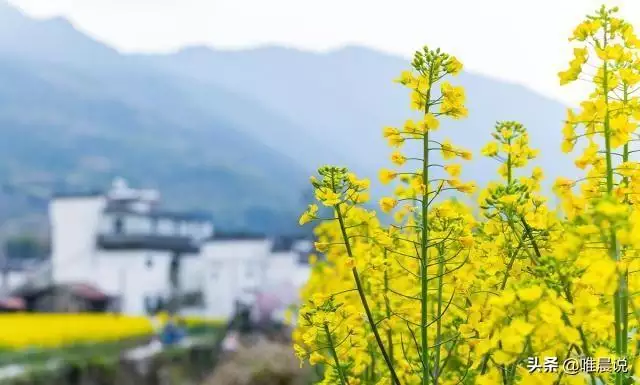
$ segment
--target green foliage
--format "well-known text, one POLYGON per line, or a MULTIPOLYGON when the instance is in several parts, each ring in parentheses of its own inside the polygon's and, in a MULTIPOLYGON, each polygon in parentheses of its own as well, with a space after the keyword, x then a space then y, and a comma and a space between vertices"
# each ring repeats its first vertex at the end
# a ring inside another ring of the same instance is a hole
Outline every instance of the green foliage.
POLYGON ((28 235, 23 235, 10 238, 6 241, 5 250, 5 254, 13 258, 24 259, 31 259, 42 258, 46 256, 49 248, 45 241, 36 237, 28 235))

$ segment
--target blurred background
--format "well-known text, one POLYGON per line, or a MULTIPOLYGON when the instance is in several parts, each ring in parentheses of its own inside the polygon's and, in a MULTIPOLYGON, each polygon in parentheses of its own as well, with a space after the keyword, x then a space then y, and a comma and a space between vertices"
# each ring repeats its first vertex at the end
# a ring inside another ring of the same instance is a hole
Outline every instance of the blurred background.
MULTIPOLYGON (((442 135, 478 154, 497 120, 519 120, 530 130, 532 146, 543 151, 536 165, 547 169, 547 186, 556 176, 576 174, 572 161, 560 153, 561 125, 566 106, 577 102, 585 90, 560 91, 556 76, 572 53, 566 40, 577 21, 600 4, 590 1, 543 2, 469 1, 462 14, 452 4, 403 1, 392 7, 388 2, 232 2, 228 1, 0 0, 0 381, 36 383, 44 371, 58 373, 60 384, 93 383, 108 376, 118 383, 305 384, 313 381, 313 371, 299 366, 289 346, 290 329, 285 320, 298 303, 298 292, 311 272, 312 230, 298 226, 298 217, 313 197, 308 178, 318 166, 328 163, 344 165, 373 180, 373 197, 380 197, 384 191, 376 181, 377 169, 388 165, 389 152, 381 135, 382 126, 402 124, 410 116, 406 92, 391 81, 407 68, 413 51, 427 43, 457 55, 468 68, 456 81, 466 87, 470 118, 443 126, 442 135), (259 382, 245 370, 255 360, 265 360, 266 382, 259 382), (425 22, 406 22, 406 18, 424 14, 425 22)), ((496 163, 477 158, 462 175, 483 184, 495 178, 496 163)), ((639 5, 621 2, 628 16, 639 5)))

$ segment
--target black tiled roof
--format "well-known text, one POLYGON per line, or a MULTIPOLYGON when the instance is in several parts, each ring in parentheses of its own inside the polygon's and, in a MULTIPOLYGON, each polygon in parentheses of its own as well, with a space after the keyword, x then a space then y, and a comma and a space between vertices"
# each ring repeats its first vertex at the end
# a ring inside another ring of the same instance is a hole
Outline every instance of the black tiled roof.
POLYGON ((208 213, 204 212, 182 212, 160 211, 162 210, 155 211, 155 210, 149 213, 152 217, 165 218, 180 220, 211 222, 212 220, 212 215, 208 213))
POLYGON ((271 252, 285 252, 292 251, 296 240, 295 238, 287 236, 283 236, 274 238, 272 247, 271 252))
POLYGON ((148 212, 139 212, 125 207, 109 206, 105 209, 105 213, 129 215, 135 215, 158 219, 167 219, 188 221, 207 222, 212 222, 212 215, 205 212, 179 212, 159 210, 152 210, 148 212))
POLYGON ((294 249, 298 242, 303 241, 311 241, 310 237, 303 235, 287 235, 283 236, 274 237, 271 252, 279 252, 298 251, 294 249))
POLYGON ((192 242, 191 238, 183 236, 142 235, 99 235, 97 241, 97 246, 102 249, 107 250, 146 250, 169 251, 184 253, 199 253, 199 247, 192 242))
POLYGON ((208 241, 227 240, 265 240, 268 238, 265 234, 246 232, 216 232, 208 241))
POLYGON ((65 198, 81 198, 96 197, 104 195, 104 191, 94 190, 89 190, 85 191, 61 191, 52 193, 52 198, 56 199, 65 198))

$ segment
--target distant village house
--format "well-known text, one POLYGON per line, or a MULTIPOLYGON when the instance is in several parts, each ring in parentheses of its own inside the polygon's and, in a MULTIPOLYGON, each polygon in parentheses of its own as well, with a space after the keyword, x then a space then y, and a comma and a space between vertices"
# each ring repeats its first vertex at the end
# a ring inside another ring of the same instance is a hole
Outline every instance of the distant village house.
POLYGON ((160 193, 154 190, 131 189, 123 179, 117 179, 108 191, 77 194, 61 194, 54 197, 49 204, 51 235, 51 256, 47 262, 22 274, 15 275, 9 284, 14 295, 22 299, 24 307, 41 311, 106 311, 117 310, 127 314, 142 315, 177 305, 183 312, 225 319, 232 315, 238 302, 253 304, 278 311, 297 300, 297 292, 309 275, 308 256, 312 244, 308 240, 291 237, 270 237, 248 234, 217 234, 210 216, 200 213, 169 212, 160 208, 160 193))

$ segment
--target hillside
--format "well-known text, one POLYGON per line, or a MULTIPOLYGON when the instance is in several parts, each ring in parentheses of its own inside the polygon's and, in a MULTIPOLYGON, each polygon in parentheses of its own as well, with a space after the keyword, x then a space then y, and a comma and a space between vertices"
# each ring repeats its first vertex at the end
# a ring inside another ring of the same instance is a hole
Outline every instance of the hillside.
MULTIPOLYGON (((276 47, 269 47, 240 51, 218 51, 203 47, 191 47, 171 55, 137 55, 140 60, 158 69, 236 91, 261 103, 295 123, 304 126, 311 135, 322 136, 339 155, 339 163, 345 160, 356 169, 369 175, 376 175, 376 169, 390 164, 387 160, 390 151, 381 135, 382 126, 400 125, 409 117, 408 96, 404 88, 392 82, 408 65, 408 60, 360 47, 348 47, 323 54, 317 54, 276 47)), ((454 130, 442 130, 437 135, 449 137, 456 143, 477 151, 490 139, 490 134, 497 120, 519 120, 530 130, 533 146, 543 150, 539 163, 552 173, 550 177, 575 173, 571 161, 560 151, 561 133, 560 129, 565 113, 564 106, 521 86, 507 83, 465 71, 456 81, 466 87, 469 112, 469 119, 453 123, 454 130)), ((484 182, 492 178, 496 165, 489 160, 478 159, 467 170, 466 175, 484 182)))
MULTIPOLYGON (((34 21, 0 1, 0 122, 0 182, 43 197, 61 189, 82 189, 105 186, 114 176, 125 176, 135 185, 161 188, 166 203, 174 209, 204 209, 212 211, 220 228, 277 231, 295 229, 296 218, 307 192, 307 176, 318 166, 327 162, 344 164, 375 179, 377 168, 387 165, 388 149, 380 134, 382 126, 403 124, 409 110, 406 92, 392 81, 409 61, 356 46, 321 54, 276 47, 237 51, 220 51, 202 47, 186 48, 172 55, 123 55, 81 33, 63 19, 34 21)), ((530 129, 533 146, 542 149, 543 157, 538 161, 553 177, 574 173, 570 159, 559 152, 560 127, 565 107, 525 88, 470 73, 463 73, 458 81, 467 87, 470 118, 438 133, 477 152, 488 139, 496 120, 520 120, 530 129)), ((44 209, 43 203, 24 199, 21 194, 0 195, 0 216, 19 216, 44 209)), ((494 177, 495 163, 480 159, 467 168, 464 175, 482 183, 494 177)))
MULTIPOLYGON (((307 170, 289 154, 283 154, 246 134, 241 127, 249 116, 265 125, 296 132, 302 131, 256 103, 212 86, 199 86, 196 82, 178 81, 169 76, 128 63, 128 59, 80 34, 64 21, 32 21, 12 9, 0 7, 0 35, 22 36, 21 46, 16 47, 12 39, 0 39, 0 131, 3 139, 1 146, 0 179, 5 183, 45 197, 55 191, 103 187, 116 175, 126 176, 135 185, 160 188, 169 207, 181 209, 204 209, 212 211, 221 228, 237 228, 252 224, 255 230, 277 230, 293 226, 295 214, 301 206, 301 196, 306 186, 307 170), (44 52, 35 49, 43 35, 49 38, 44 52), (97 52, 99 65, 92 67, 89 59, 97 52), (30 37, 36 41, 29 49, 21 49, 22 45, 28 46, 30 37), (206 98, 208 102, 206 108, 197 104, 206 98), (190 95, 199 95, 201 99, 196 100, 190 95)), ((2 199, 11 210, 6 215, 17 216, 34 207, 17 194, 2 199)))

